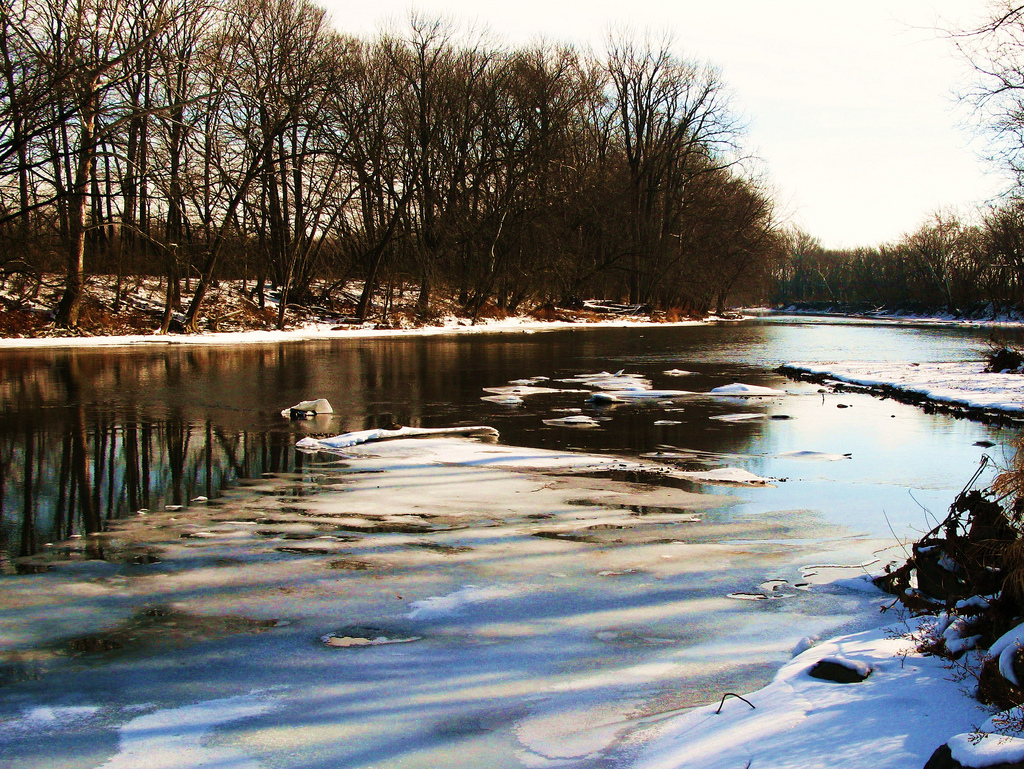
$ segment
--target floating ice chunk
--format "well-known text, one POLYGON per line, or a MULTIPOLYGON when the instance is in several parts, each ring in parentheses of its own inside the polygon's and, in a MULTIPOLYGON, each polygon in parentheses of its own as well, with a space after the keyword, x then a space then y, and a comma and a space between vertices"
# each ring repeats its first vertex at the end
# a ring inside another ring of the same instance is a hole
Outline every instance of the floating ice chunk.
POLYGON ((788 394, 784 391, 771 388, 738 383, 716 387, 709 392, 713 395, 721 395, 745 397, 757 397, 780 396, 788 394))
POLYGON ((796 451, 784 452, 776 455, 776 458, 787 459, 797 459, 817 461, 839 461, 852 458, 852 454, 841 454, 809 450, 796 451))
POLYGON ((559 426, 582 427, 586 428, 597 427, 600 425, 599 421, 588 415, 579 414, 559 418, 555 418, 542 420, 545 425, 554 426, 559 426))
POLYGON ((729 467, 702 471, 678 472, 677 475, 700 483, 769 486, 775 479, 758 476, 742 468, 729 467))
POLYGON ((333 408, 327 399, 321 397, 320 399, 303 401, 287 409, 282 410, 281 415, 287 418, 296 419, 308 418, 312 416, 323 414, 330 414, 334 413, 333 408))
POLYGON ((481 400, 508 406, 519 406, 524 404, 523 398, 518 395, 509 394, 507 395, 496 395, 482 396, 481 400))
POLYGON ((663 372, 664 375, 671 376, 686 376, 695 374, 695 372, 677 369, 671 369, 663 372))
POLYGON ((523 396, 561 392, 554 388, 529 385, 510 385, 508 386, 486 387, 482 389, 486 392, 501 395, 508 395, 523 396))
POLYGON ((600 403, 633 402, 647 400, 666 400, 693 395, 694 392, 678 390, 654 390, 638 389, 634 390, 620 389, 618 390, 602 390, 594 393, 588 400, 589 402, 600 403))
POLYGON ((732 413, 734 414, 715 415, 710 417, 710 419, 729 423, 733 423, 760 420, 765 418, 767 414, 759 413, 732 413))
POLYGON ((581 374, 570 380, 562 380, 580 383, 599 389, 607 390, 634 389, 649 389, 651 385, 650 381, 644 378, 639 374, 627 374, 624 369, 612 374, 604 371, 597 374, 581 374))
POLYGON ((347 635, 328 634, 321 637, 321 641, 326 645, 331 647, 344 648, 368 646, 375 646, 410 643, 421 640, 422 636, 398 637, 390 637, 382 635, 367 637, 359 635, 347 635))
POLYGON ((308 437, 297 442, 296 447, 302 450, 313 451, 342 449, 365 443, 403 438, 453 436, 474 436, 497 437, 499 432, 490 426, 471 426, 469 427, 427 428, 403 427, 394 430, 382 429, 375 429, 351 432, 328 438, 319 439, 308 437))

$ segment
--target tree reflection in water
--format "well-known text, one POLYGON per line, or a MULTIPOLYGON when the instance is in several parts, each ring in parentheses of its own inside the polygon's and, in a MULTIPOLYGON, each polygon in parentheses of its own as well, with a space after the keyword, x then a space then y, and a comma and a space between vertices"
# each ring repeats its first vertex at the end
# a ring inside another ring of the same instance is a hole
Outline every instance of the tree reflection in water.
POLYGON ((83 373, 76 356, 65 356, 52 367, 53 382, 66 397, 60 426, 42 416, 39 420, 17 414, 18 429, 0 429, 0 573, 13 574, 45 570, 45 562, 33 557, 50 553, 50 543, 81 539, 81 547, 68 554, 72 557, 101 560, 110 556, 106 539, 95 535, 106 531, 110 521, 168 505, 186 505, 200 497, 211 499, 236 479, 299 469, 293 447, 294 437, 286 431, 276 433, 229 430, 207 419, 196 425, 180 408, 170 409, 166 418, 147 420, 137 408, 99 407, 83 398, 83 373))

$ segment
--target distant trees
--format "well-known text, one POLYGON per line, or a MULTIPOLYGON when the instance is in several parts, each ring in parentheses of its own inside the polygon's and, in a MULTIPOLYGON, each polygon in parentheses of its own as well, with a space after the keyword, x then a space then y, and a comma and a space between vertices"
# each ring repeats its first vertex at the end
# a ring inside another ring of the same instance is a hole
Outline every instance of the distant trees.
POLYGON ((784 255, 774 266, 776 303, 787 304, 797 301, 971 315, 994 314, 1008 310, 1024 311, 1024 165, 1024 3, 1000 0, 990 4, 988 21, 974 29, 950 32, 953 41, 975 70, 975 85, 963 96, 975 109, 982 128, 989 134, 991 154, 1014 176, 1015 185, 1003 201, 985 210, 970 223, 953 214, 940 213, 895 243, 853 250, 827 250, 805 233, 790 231, 784 255))
POLYGON ((976 224, 967 224, 953 214, 937 214, 918 229, 892 244, 844 251, 823 249, 818 242, 800 231, 789 232, 786 253, 774 266, 776 290, 773 300, 780 304, 805 302, 968 315, 992 314, 1024 306, 1024 215, 1021 204, 1013 202, 990 208, 976 224))
POLYGON ((738 292, 759 292, 783 245, 769 196, 738 161, 739 131, 717 71, 677 56, 668 44, 615 37, 603 59, 548 44, 512 50, 461 37, 449 23, 412 15, 406 28, 367 39, 349 38, 327 26, 323 9, 308 0, 0 0, 0 271, 62 272, 66 278, 55 308, 58 324, 77 325, 90 273, 160 275, 167 291, 159 325, 166 332, 177 318, 194 329, 209 287, 220 278, 242 278, 258 305, 273 291, 281 325, 291 303, 335 305, 361 318, 387 314, 395 289, 415 286, 421 318, 435 313, 438 296, 453 297, 461 311, 475 318, 489 307, 512 312, 529 303, 572 302, 591 295, 699 313, 724 308, 738 292), (352 278, 362 283, 357 297, 343 291, 352 278), (192 290, 188 307, 182 305, 182 281, 192 290))

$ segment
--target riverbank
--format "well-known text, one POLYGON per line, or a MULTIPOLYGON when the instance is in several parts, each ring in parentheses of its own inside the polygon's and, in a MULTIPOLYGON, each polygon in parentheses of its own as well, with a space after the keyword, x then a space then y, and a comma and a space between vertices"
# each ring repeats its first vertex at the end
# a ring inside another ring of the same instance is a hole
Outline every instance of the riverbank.
POLYGON ((470 320, 453 316, 438 324, 405 328, 386 328, 374 323, 354 324, 311 323, 283 330, 258 330, 215 332, 209 331, 196 334, 125 334, 121 335, 0 337, 0 348, 184 345, 240 345, 342 339, 481 334, 527 334, 576 328, 608 328, 656 326, 689 326, 723 321, 715 316, 708 319, 658 323, 654 324, 649 318, 638 319, 613 316, 606 318, 581 318, 577 320, 540 320, 524 317, 482 320, 474 325, 470 320))
POLYGON ((856 362, 819 364, 791 363, 779 368, 779 372, 794 379, 819 383, 840 391, 846 390, 863 391, 921 406, 928 410, 960 415, 985 421, 1003 421, 1024 422, 1024 375, 1017 373, 998 373, 986 371, 986 363, 978 362, 900 363, 872 363, 856 362))
POLYGON ((61 277, 47 275, 34 282, 10 277, 0 280, 0 347, 163 344, 240 344, 319 339, 406 335, 532 332, 574 327, 581 325, 622 326, 649 324, 687 324, 743 318, 731 312, 723 316, 687 317, 677 312, 653 312, 642 306, 627 306, 601 300, 583 301, 574 309, 550 306, 528 307, 512 314, 489 304, 471 318, 454 297, 435 295, 429 314, 417 311, 418 289, 414 286, 392 288, 384 302, 361 319, 356 314, 362 283, 356 280, 330 291, 324 283, 310 289, 335 297, 329 301, 311 299, 302 305, 290 300, 282 319, 279 292, 275 290, 258 291, 255 283, 238 280, 222 281, 211 287, 196 319, 197 333, 183 333, 184 309, 191 299, 190 282, 183 282, 178 301, 169 314, 168 333, 159 332, 165 315, 165 288, 160 278, 146 277, 91 276, 78 327, 56 328, 52 312, 60 297, 61 277))

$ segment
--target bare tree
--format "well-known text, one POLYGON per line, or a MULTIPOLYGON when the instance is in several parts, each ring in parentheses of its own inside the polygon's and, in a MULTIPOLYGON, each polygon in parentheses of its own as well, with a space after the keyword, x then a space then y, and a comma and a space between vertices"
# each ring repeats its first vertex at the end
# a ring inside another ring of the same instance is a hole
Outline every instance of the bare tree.
POLYGON ((716 69, 674 56, 669 39, 654 45, 650 39, 641 44, 624 35, 610 40, 607 63, 617 135, 628 168, 631 234, 630 301, 647 302, 671 244, 671 231, 691 178, 734 163, 726 154, 735 148, 738 126, 729 109, 728 98, 716 69))

